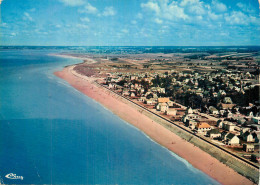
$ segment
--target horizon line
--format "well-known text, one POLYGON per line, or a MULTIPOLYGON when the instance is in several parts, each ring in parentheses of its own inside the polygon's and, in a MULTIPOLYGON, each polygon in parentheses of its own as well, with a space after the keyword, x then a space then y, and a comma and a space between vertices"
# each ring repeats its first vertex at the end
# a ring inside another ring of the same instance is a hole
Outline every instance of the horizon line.
POLYGON ((0 45, 0 47, 260 47, 260 45, 0 45))

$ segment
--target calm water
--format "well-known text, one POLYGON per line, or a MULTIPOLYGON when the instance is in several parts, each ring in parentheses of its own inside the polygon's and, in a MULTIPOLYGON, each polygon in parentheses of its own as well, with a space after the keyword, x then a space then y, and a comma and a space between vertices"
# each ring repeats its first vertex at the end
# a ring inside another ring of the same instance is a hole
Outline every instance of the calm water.
POLYGON ((47 55, 50 51, 18 50, 16 51, 0 51, 0 62, 0 178, 2 183, 23 184, 107 184, 211 184, 217 184, 217 182, 198 170, 192 167, 189 163, 152 141, 141 132, 116 116, 96 102, 72 88, 64 81, 54 76, 53 71, 61 69, 66 65, 79 62, 79 60, 65 59, 47 55), (18 179, 14 180, 5 177, 8 173, 13 173, 24 178, 23 180, 18 179))

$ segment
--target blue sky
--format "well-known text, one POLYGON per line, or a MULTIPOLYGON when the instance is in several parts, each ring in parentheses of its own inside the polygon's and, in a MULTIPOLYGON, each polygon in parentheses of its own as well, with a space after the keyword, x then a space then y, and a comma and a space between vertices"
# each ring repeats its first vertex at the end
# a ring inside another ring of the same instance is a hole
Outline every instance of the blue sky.
POLYGON ((1 21, 0 25, 1 41, 0 45, 61 45, 84 46, 148 46, 152 45, 163 46, 201 46, 224 45, 260 45, 260 30, 259 5, 258 0, 0 0, 1 4, 1 21))

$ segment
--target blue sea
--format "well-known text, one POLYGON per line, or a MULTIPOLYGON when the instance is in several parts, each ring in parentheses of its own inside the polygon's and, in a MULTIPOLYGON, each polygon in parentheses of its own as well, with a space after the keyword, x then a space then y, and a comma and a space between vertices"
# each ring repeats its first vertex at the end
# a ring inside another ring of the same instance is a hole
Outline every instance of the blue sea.
POLYGON ((53 75, 54 71, 61 70, 64 66, 81 62, 80 60, 63 58, 47 55, 60 51, 52 50, 14 49, 16 50, 0 50, 0 182, 6 184, 196 184, 200 185, 207 184, 218 184, 216 181, 194 167, 186 161, 153 141, 143 133, 118 117, 98 103, 73 88, 69 84, 53 75), (4 177, 11 173, 24 177, 21 179, 11 179, 4 177))

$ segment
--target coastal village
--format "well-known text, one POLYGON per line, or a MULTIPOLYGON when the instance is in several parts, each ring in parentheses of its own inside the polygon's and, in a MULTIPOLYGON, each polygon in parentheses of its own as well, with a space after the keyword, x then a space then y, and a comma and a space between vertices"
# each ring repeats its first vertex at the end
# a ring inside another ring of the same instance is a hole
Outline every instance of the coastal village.
POLYGON ((259 67, 255 58, 247 55, 236 54, 214 55, 205 56, 200 54, 174 58, 168 55, 160 55, 147 57, 143 58, 139 56, 131 59, 124 57, 96 57, 95 59, 100 62, 93 64, 83 64, 76 67, 76 70, 86 75, 99 77, 99 82, 111 90, 124 97, 128 98, 132 101, 173 122, 183 128, 190 131, 199 136, 238 155, 259 165, 260 160, 259 153, 260 129, 259 74, 259 67))

